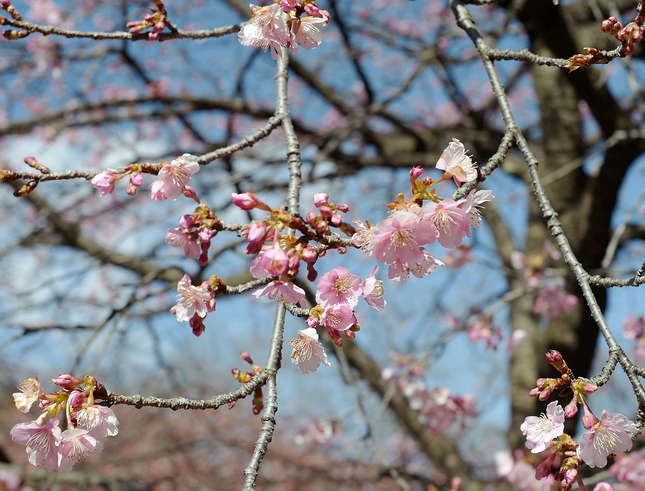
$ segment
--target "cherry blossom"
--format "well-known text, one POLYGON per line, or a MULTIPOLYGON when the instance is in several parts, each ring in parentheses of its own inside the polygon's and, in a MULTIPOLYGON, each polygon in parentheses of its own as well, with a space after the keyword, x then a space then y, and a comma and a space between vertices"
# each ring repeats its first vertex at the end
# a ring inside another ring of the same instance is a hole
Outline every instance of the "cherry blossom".
POLYGON ((418 278, 422 278, 430 274, 435 270, 437 266, 443 266, 444 263, 428 253, 421 250, 419 256, 413 260, 408 262, 396 261, 390 265, 388 272, 388 279, 395 281, 401 281, 407 279, 411 274, 418 278))
POLYGON ((553 278, 543 283, 538 296, 535 301, 533 312, 541 315, 550 320, 556 319, 562 315, 575 309, 579 303, 578 298, 574 295, 567 293, 564 287, 564 280, 561 278, 553 278))
POLYGON ((201 252, 201 248, 188 233, 178 228, 168 230, 165 236, 165 242, 169 245, 183 249, 186 257, 193 259, 199 259, 201 252))
POLYGON ((366 279, 363 281, 362 294, 369 306, 377 310, 380 310, 384 308, 386 304, 384 297, 383 281, 376 278, 376 274, 380 267, 377 264, 372 270, 366 279))
POLYGON ((289 257, 285 251, 280 247, 279 243, 276 239, 273 246, 264 248, 254 259, 251 264, 250 269, 251 274, 256 278, 261 279, 270 276, 279 276, 286 272, 289 265, 289 257))
POLYGON ((619 413, 610 413, 603 411, 601 418, 591 427, 590 431, 585 432, 581 438, 578 449, 578 455, 585 463, 591 467, 604 467, 607 463, 607 458, 609 455, 628 451, 632 448, 632 437, 637 430, 635 423, 619 413))
POLYGON ((17 443, 25 445, 29 461, 32 465, 52 471, 59 471, 59 446, 61 443, 61 431, 57 420, 53 418, 41 425, 35 421, 24 423, 20 423, 14 426, 10 432, 12 440, 17 443))
POLYGON ((291 356, 291 360, 298 368, 302 373, 310 373, 318 369, 321 363, 330 367, 330 363, 327 360, 327 356, 323 347, 319 340, 318 332, 313 328, 307 328, 298 331, 299 337, 291 340, 291 344, 293 349, 291 356))
POLYGON ((20 392, 14 393, 12 394, 15 406, 21 413, 28 413, 33 405, 39 398, 42 392, 40 386, 40 384, 37 378, 27 378, 20 383, 17 387, 20 392))
POLYGON ((90 405, 75 412, 74 414, 78 427, 89 431, 90 434, 96 438, 102 439, 108 436, 117 436, 119 422, 113 411, 108 407, 97 405, 90 405))
POLYGON ((324 327, 331 331, 346 331, 356 324, 357 321, 352 306, 346 304, 337 304, 326 307, 321 317, 321 322, 324 327))
POLYGON ((346 304, 352 307, 356 306, 359 298, 363 292, 363 282, 360 277, 353 274, 343 267, 337 267, 322 275, 318 283, 316 295, 316 300, 320 305, 325 306, 340 304, 346 304))
POLYGON ((78 462, 96 453, 101 453, 103 446, 102 442, 93 436, 88 430, 77 428, 70 428, 62 432, 59 450, 59 471, 69 471, 78 462))
POLYGON ((321 33, 319 26, 325 25, 328 21, 323 17, 306 16, 301 19, 294 20, 291 24, 291 34, 292 42, 308 50, 318 47, 321 43, 321 33))
POLYGON ((477 170, 471 159, 466 153, 464 146, 458 139, 453 139, 442 153, 436 165, 436 169, 444 170, 447 177, 452 177, 456 184, 459 185, 463 182, 474 181, 477 177, 477 170))
POLYGON ((437 234, 439 243, 444 247, 449 248, 455 248, 462 242, 463 238, 470 235, 471 218, 469 213, 471 209, 465 209, 462 205, 464 201, 455 201, 451 199, 446 199, 437 203, 433 202, 429 203, 424 209, 424 219, 432 224, 437 234))
POLYGON ((397 261, 403 263, 413 262, 423 255, 423 251, 420 246, 433 242, 437 236, 436 228, 432 227, 429 223, 421 219, 420 214, 405 210, 395 212, 378 226, 378 233, 374 238, 374 255, 377 260, 386 264, 391 264, 397 261))
POLYGON ((292 283, 287 281, 276 281, 271 282, 264 287, 256 291, 252 295, 257 298, 263 297, 291 304, 297 304, 304 308, 307 304, 305 293, 303 289, 292 283))
POLYGON ((196 157, 190 154, 184 154, 161 167, 158 174, 158 179, 152 183, 151 192, 151 199, 156 200, 175 199, 181 195, 193 175, 198 172, 200 167, 196 157))
POLYGON ((178 322, 189 321, 195 314, 202 318, 206 317, 207 313, 215 310, 215 299, 211 292, 204 286, 193 286, 189 275, 185 274, 177 284, 178 302, 171 310, 176 316, 178 322))
POLYGON ((114 187, 117 180, 117 176, 110 172, 105 171, 98 174, 91 180, 91 184, 99 191, 101 196, 105 195, 110 194, 114 191, 114 187))
POLYGON ((265 50, 270 48, 274 54, 278 54, 281 46, 287 47, 290 45, 291 35, 287 22, 290 18, 279 4, 275 3, 267 6, 261 7, 251 4, 252 15, 251 19, 247 22, 243 24, 238 36, 240 43, 245 46, 251 46, 265 50))
POLYGON ((545 450, 548 444, 563 433, 565 416, 563 409, 555 400, 547 405, 546 413, 538 417, 534 416, 530 416, 526 418, 520 427, 520 429, 526 438, 526 446, 530 449, 532 453, 539 453, 545 450))

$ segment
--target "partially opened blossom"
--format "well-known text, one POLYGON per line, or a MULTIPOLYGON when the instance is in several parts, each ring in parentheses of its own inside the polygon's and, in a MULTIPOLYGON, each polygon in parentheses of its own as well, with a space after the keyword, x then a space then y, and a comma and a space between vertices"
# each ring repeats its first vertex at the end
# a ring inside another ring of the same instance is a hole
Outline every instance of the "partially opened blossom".
POLYGON ((478 227, 481 222, 481 209, 484 203, 494 200, 493 192, 489 190, 478 190, 476 191, 472 191, 464 198, 458 201, 459 205, 469 216, 471 227, 478 227))
POLYGON ((159 170, 158 179, 153 182, 151 189, 151 199, 156 200, 175 199, 181 195, 193 175, 198 172, 200 167, 196 156, 189 154, 184 154, 176 159, 166 164, 159 170))
POLYGON ((21 413, 28 413, 33 405, 39 398, 42 392, 38 378, 27 378, 20 383, 17 387, 20 392, 14 393, 12 394, 15 406, 21 413))
POLYGON ((215 310, 215 299, 211 292, 204 286, 193 286, 189 275, 185 274, 179 282, 177 287, 178 299, 177 303, 171 310, 176 316, 178 322, 189 321, 195 314, 202 318, 206 317, 207 313, 215 310))
POLYGON ((547 405, 546 413, 538 417, 534 416, 530 416, 526 418, 520 427, 520 429, 526 438, 526 446, 530 449, 532 453, 539 453, 545 450, 551 441, 561 435, 564 431, 564 423, 565 417, 564 410, 555 400, 547 405))
POLYGON ((317 287, 316 300, 320 305, 325 306, 339 304, 347 304, 353 307, 357 305, 359 298, 363 291, 363 282, 359 276, 353 274, 343 267, 337 267, 321 276, 317 287))
POLYGON ((91 181, 92 185, 100 192, 101 196, 112 193, 114 191, 114 187, 117 180, 117 178, 114 174, 110 172, 105 171, 96 175, 91 181))
POLYGON ((444 170, 446 175, 452 178, 458 186, 463 182, 474 181, 477 177, 477 171, 471 159, 467 154, 463 144, 457 139, 453 139, 442 153, 436 165, 436 169, 444 170))
POLYGON ((442 266, 444 263, 433 256, 429 253, 425 252, 421 248, 419 255, 411 261, 404 262, 400 261, 396 261, 389 266, 388 274, 388 278, 394 281, 401 281, 407 279, 411 274, 418 278, 422 278, 430 274, 435 270, 437 266, 442 266))
POLYGON ((119 421, 111 408, 99 405, 91 405, 74 412, 77 426, 83 429, 88 430, 90 434, 96 438, 102 439, 108 436, 117 436, 119 421))
POLYGON ((373 308, 377 310, 383 309, 386 303, 384 296, 383 281, 376 278, 376 274, 379 270, 379 266, 375 266, 363 283, 362 288, 362 294, 366 302, 373 308))
POLYGON ((262 249, 250 264, 250 273, 256 278, 261 279, 270 276, 279 276, 286 272, 289 265, 289 257, 285 251, 280 247, 279 243, 276 239, 273 246, 262 249))
POLYGON ((252 295, 257 298, 263 297, 291 304, 297 304, 304 308, 307 304, 307 302, 304 290, 291 282, 283 281, 272 281, 267 285, 254 292, 252 295))
POLYGON ((607 463, 607 458, 609 455, 629 451, 632 447, 632 437, 637 430, 636 424, 621 414, 617 413, 610 413, 603 411, 601 418, 593 425, 591 429, 583 434, 580 441, 578 449, 578 455, 585 463, 591 467, 604 467, 607 463))
POLYGON ((103 445, 102 441, 94 437, 88 430, 77 428, 70 428, 62 432, 59 450, 59 471, 69 471, 76 463, 102 451, 103 445))
POLYGON ((319 367, 321 363, 330 367, 330 363, 327 360, 327 356, 322 345, 319 341, 319 337, 317 331, 313 328, 307 328, 298 332, 299 337, 291 340, 293 350, 291 354, 291 360, 299 369, 302 373, 309 373, 314 371, 319 367))
POLYGON ((59 470, 59 447, 62 439, 58 421, 55 417, 48 420, 42 425, 34 421, 15 425, 10 432, 11 437, 14 442, 25 445, 29 461, 32 465, 51 471, 55 471, 59 470))
POLYGON ((321 43, 321 33, 319 26, 327 25, 327 20, 321 17, 307 16, 300 19, 293 20, 291 24, 291 32, 292 42, 308 50, 318 47, 321 43))

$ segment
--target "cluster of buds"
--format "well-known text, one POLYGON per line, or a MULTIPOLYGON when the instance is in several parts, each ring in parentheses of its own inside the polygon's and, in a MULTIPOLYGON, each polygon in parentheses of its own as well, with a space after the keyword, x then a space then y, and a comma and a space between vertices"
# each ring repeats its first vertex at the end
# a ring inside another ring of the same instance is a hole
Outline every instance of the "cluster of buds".
POLYGON ((350 209, 348 204, 335 204, 330 201, 327 193, 316 193, 314 196, 314 206, 320 211, 320 216, 312 212, 306 213, 305 222, 315 229, 319 234, 326 235, 330 233, 330 227, 340 228, 344 233, 351 236, 355 233, 354 227, 344 222, 341 213, 347 213, 350 209))
POLYGON ((200 204, 195 210, 194 214, 187 214, 182 216, 179 221, 179 227, 167 231, 165 238, 166 243, 172 246, 182 248, 186 257, 193 259, 199 259, 200 266, 208 264, 208 252, 211 244, 211 240, 221 228, 222 225, 220 219, 204 204, 200 204))
POLYGON ((148 40, 158 40, 161 32, 163 31, 168 24, 167 17, 167 12, 165 6, 161 0, 151 0, 156 6, 156 8, 151 8, 151 13, 145 15, 142 21, 132 21, 127 23, 126 26, 131 34, 137 34, 142 32, 147 29, 151 28, 151 30, 148 34, 148 40))
POLYGON ((270 48, 274 57, 279 55, 281 47, 294 48, 300 46, 306 49, 313 49, 321 44, 321 34, 318 26, 326 25, 331 17, 327 11, 319 8, 314 0, 276 0, 270 5, 261 7, 251 4, 252 15, 251 19, 243 25, 239 33, 239 40, 242 45, 257 47, 265 50, 270 48))
POLYGON ((396 354, 392 357, 395 364, 383 371, 383 378, 390 381, 398 391, 404 395, 410 402, 411 407, 418 412, 420 420, 425 424, 428 431, 437 434, 445 433, 458 422, 463 426, 469 418, 475 417, 478 413, 475 406, 475 398, 471 395, 458 396, 441 387, 429 388, 425 382, 426 366, 414 357, 396 354))
POLYGON ((587 402, 585 396, 598 390, 596 385, 584 379, 576 378, 559 351, 551 350, 546 355, 548 362, 562 375, 558 378, 538 379, 536 387, 530 391, 530 395, 546 401, 555 391, 571 391, 573 396, 570 402, 563 408, 555 400, 548 404, 545 415, 527 417, 520 428, 526 439, 526 445, 533 454, 540 454, 541 461, 536 468, 535 479, 544 479, 549 477, 560 482, 560 489, 568 490, 578 478, 578 471, 583 463, 593 467, 603 467, 607 465, 607 459, 609 455, 627 451, 632 448, 632 437, 637 431, 636 424, 621 414, 603 412, 600 418, 596 417, 587 402), (583 405, 583 425, 586 430, 578 442, 564 432, 565 419, 575 416, 578 411, 578 403, 583 405))
POLYGON ((632 54, 634 50, 634 44, 640 42, 643 38, 645 34, 645 26, 641 20, 641 22, 633 21, 623 26, 621 22, 615 17, 610 17, 602 21, 601 25, 601 29, 605 32, 609 33, 622 43, 624 53, 628 55, 632 54))
POLYGON ((126 168, 125 172, 105 171, 98 174, 91 180, 92 185, 98 190, 99 190, 102 197, 113 192, 116 182, 127 176, 129 177, 126 192, 130 195, 135 195, 138 188, 142 185, 143 177, 140 166, 135 164, 126 168))
POLYGON ((107 391, 94 377, 89 376, 79 379, 69 374, 62 374, 51 381, 61 389, 51 393, 44 393, 37 378, 30 378, 25 380, 18 386, 19 392, 13 394, 15 406, 22 413, 28 413, 36 402, 42 411, 38 418, 30 422, 16 424, 11 431, 12 440, 25 446, 29 461, 32 465, 52 471, 68 471, 79 461, 102 450, 104 438, 118 435, 118 420, 111 409, 96 403, 96 399, 107 399, 107 391), (59 426, 59 420, 63 415, 66 427, 63 431, 59 426))
MULTIPOLYGON (((251 370, 244 371, 233 367, 231 371, 233 378, 240 383, 245 384, 250 382, 253 378, 261 373, 263 369, 262 367, 254 364, 250 354, 247 352, 242 352, 239 357, 251 365, 251 370)), ((252 401, 252 412, 256 415, 260 413, 263 408, 263 395, 262 386, 260 385, 255 389, 252 401)), ((228 408, 233 408, 236 404, 236 400, 228 404, 228 408)))

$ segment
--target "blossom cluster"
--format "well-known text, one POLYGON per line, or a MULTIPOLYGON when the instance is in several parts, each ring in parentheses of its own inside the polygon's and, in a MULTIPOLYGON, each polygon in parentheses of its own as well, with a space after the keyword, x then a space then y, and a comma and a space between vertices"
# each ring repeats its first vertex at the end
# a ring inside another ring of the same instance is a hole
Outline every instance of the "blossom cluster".
POLYGON ((442 153, 436 166, 445 173, 440 179, 435 181, 428 177, 421 178, 424 171, 421 167, 414 167, 410 172, 412 198, 408 200, 402 195, 398 195, 396 200, 388 205, 392 211, 387 218, 375 226, 366 221, 353 238, 354 245, 362 249, 364 253, 389 266, 388 275, 389 279, 396 281, 407 279, 411 274, 420 278, 426 276, 435 270, 436 266, 444 264, 427 251, 424 246, 438 241, 445 248, 457 248, 465 238, 471 236, 471 228, 479 226, 481 220, 480 209, 483 203, 492 200, 493 196, 489 190, 471 191, 466 197, 458 200, 440 198, 434 188, 437 184, 451 178, 458 184, 475 180, 477 176, 477 170, 460 141, 454 139, 442 153))
POLYGON ((257 47, 265 50, 270 48, 274 57, 279 55, 281 46, 294 49, 299 46, 309 50, 318 47, 321 42, 321 34, 319 27, 326 25, 330 19, 330 14, 325 10, 319 8, 314 0, 276 0, 270 5, 261 7, 251 4, 252 15, 251 19, 243 25, 238 35, 241 45, 257 47))
POLYGON ((511 257, 512 266, 523 275, 527 287, 538 292, 533 308, 533 312, 548 320, 552 321, 573 310, 578 306, 579 300, 575 295, 568 293, 565 289, 565 283, 563 278, 550 276, 547 271, 550 261, 557 261, 560 257, 560 253, 547 242, 541 254, 526 256, 518 251, 514 251, 511 257))
POLYGON ((191 277, 186 273, 178 282, 177 289, 178 299, 176 304, 169 311, 175 315, 178 322, 183 322, 188 321, 194 335, 199 337, 205 330, 204 320, 209 312, 215 311, 216 305, 215 297, 218 290, 221 286, 221 282, 215 275, 198 286, 193 286, 191 277))
POLYGON ((418 412, 420 420, 425 424, 427 429, 436 434, 445 433, 459 421, 463 426, 467 418, 478 416, 475 402, 475 398, 471 395, 458 396, 450 393, 448 389, 440 387, 432 388, 427 387, 424 380, 425 368, 423 363, 416 359, 408 356, 393 355, 394 365, 383 370, 383 378, 390 381, 410 402, 410 406, 418 412))
POLYGON ((103 387, 91 376, 79 379, 67 374, 62 374, 51 381, 62 389, 49 393, 44 393, 37 378, 28 378, 18 386, 19 392, 13 394, 15 406, 22 413, 28 413, 36 402, 42 411, 39 417, 32 421, 16 424, 10 432, 13 441, 25 445, 29 462, 33 465, 52 471, 68 471, 78 462, 102 451, 104 438, 118 435, 118 420, 111 409, 96 403, 96 399, 106 395, 103 387), (58 421, 64 415, 65 429, 61 429, 58 421))
MULTIPOLYGON (((158 173, 158 179, 153 182, 151 188, 151 200, 159 200, 176 199, 182 194, 199 202, 195 190, 187 184, 192 176, 199 171, 199 164, 196 156, 189 154, 184 154, 170 162, 163 163, 158 173)), ((92 185, 100 192, 102 196, 113 193, 116 182, 125 177, 129 176, 129 182, 126 191, 129 195, 134 195, 143 182, 143 171, 151 172, 139 163, 126 167, 124 172, 110 171, 104 171, 96 175, 91 181, 92 185)))
POLYGON ((538 379, 537 386, 529 394, 543 400, 547 400, 555 390, 562 391, 566 389, 571 391, 573 395, 572 399, 564 408, 556 401, 552 401, 547 406, 545 415, 527 417, 520 428, 526 439, 526 447, 534 454, 540 454, 541 462, 536 466, 535 478, 540 479, 551 477, 560 483, 560 489, 569 489, 578 478, 579 469, 583 463, 593 467, 606 467, 608 456, 630 450, 632 446, 632 437, 637 431, 636 424, 621 414, 603 411, 600 418, 596 417, 587 402, 585 396, 596 391, 597 387, 587 380, 574 377, 572 372, 559 352, 553 350, 547 353, 547 361, 560 372, 561 376, 556 379, 538 379), (565 419, 573 417, 577 413, 579 403, 583 409, 582 423, 586 430, 577 442, 569 435, 564 432, 565 419))
POLYGON ((208 253, 213 236, 220 230, 221 222, 217 216, 204 204, 200 204, 193 214, 187 214, 182 216, 179 221, 179 227, 167 231, 165 238, 165 242, 169 245, 183 249, 185 256, 192 259, 199 259, 200 266, 208 264, 208 253))
POLYGON ((601 26, 602 30, 612 35, 622 43, 624 52, 629 55, 633 53, 635 43, 639 43, 645 35, 645 26, 641 20, 640 24, 636 21, 630 22, 624 26, 616 17, 610 17, 602 21, 601 26))

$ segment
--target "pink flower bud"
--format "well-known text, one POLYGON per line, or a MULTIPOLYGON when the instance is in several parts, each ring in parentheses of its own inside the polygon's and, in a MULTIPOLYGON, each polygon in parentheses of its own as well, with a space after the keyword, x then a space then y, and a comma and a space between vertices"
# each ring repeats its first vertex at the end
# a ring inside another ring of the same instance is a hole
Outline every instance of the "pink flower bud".
POLYGON ((77 410, 81 408, 86 399, 86 393, 82 392, 76 390, 71 392, 69 396, 68 403, 73 410, 77 410))
POLYGON ((259 206, 261 202, 254 193, 242 193, 240 194, 236 193, 232 193, 232 200, 233 204, 239 207, 244 210, 251 210, 259 206))
POLYGON ((141 172, 135 172, 130 175, 130 182, 133 186, 138 187, 142 185, 143 180, 143 176, 141 172))
POLYGON ((250 364, 253 365, 253 361, 249 352, 243 352, 241 353, 240 354, 240 358, 250 364))
POLYGON ((77 387, 84 382, 80 379, 76 378, 69 374, 62 374, 52 380, 53 383, 63 388, 68 389, 73 389, 77 387))
POLYGON ((332 215, 330 220, 331 224, 337 227, 341 225, 343 222, 342 216, 336 213, 332 214, 332 215))
POLYGON ((314 196, 314 205, 316 208, 320 208, 321 206, 326 205, 329 203, 329 197, 327 193, 326 193, 320 192, 322 193, 315 193, 314 196))
POLYGON ((36 158, 32 156, 29 156, 24 158, 24 162, 28 165, 33 165, 37 163, 38 162, 36 158))
POLYGON ((350 208, 348 204, 338 204, 337 206, 336 204, 336 209, 341 212, 346 213, 350 211, 350 208))
POLYGON ((311 264, 315 263, 318 257, 316 250, 311 247, 305 247, 302 252, 302 259, 306 262, 311 264))
POLYGON ((249 225, 247 229, 247 239, 250 243, 255 244, 259 244, 263 243, 266 235, 267 229, 267 224, 263 221, 258 222, 254 222, 249 225))
POLYGON ((578 410, 578 406, 577 401, 575 395, 565 407, 564 409, 565 417, 567 418, 571 418, 575 416, 577 414, 578 410))
POLYGON ((112 193, 114 190, 114 186, 117 179, 112 173, 108 172, 102 172, 97 175, 91 180, 92 185, 98 190, 99 190, 102 196, 112 193))
POLYGON ((570 371, 560 352, 556 350, 550 350, 545 355, 548 363, 552 366, 562 374, 566 374, 570 372, 570 371))
POLYGON ((415 166, 410 169, 410 177, 411 181, 413 181, 419 178, 423 174, 424 170, 421 166, 415 166))
POLYGON ((187 185, 186 184, 182 190, 182 194, 187 197, 191 199, 192 199, 198 203, 200 203, 200 200, 195 189, 191 186, 187 185))
POLYGON ((583 426, 588 430, 592 428, 595 424, 599 422, 599 421, 588 406, 586 402, 583 405, 583 419, 582 417, 583 426))
POLYGON ((188 229, 192 228, 195 224, 195 219, 194 215, 186 214, 181 217, 179 221, 179 224, 181 228, 188 229))

